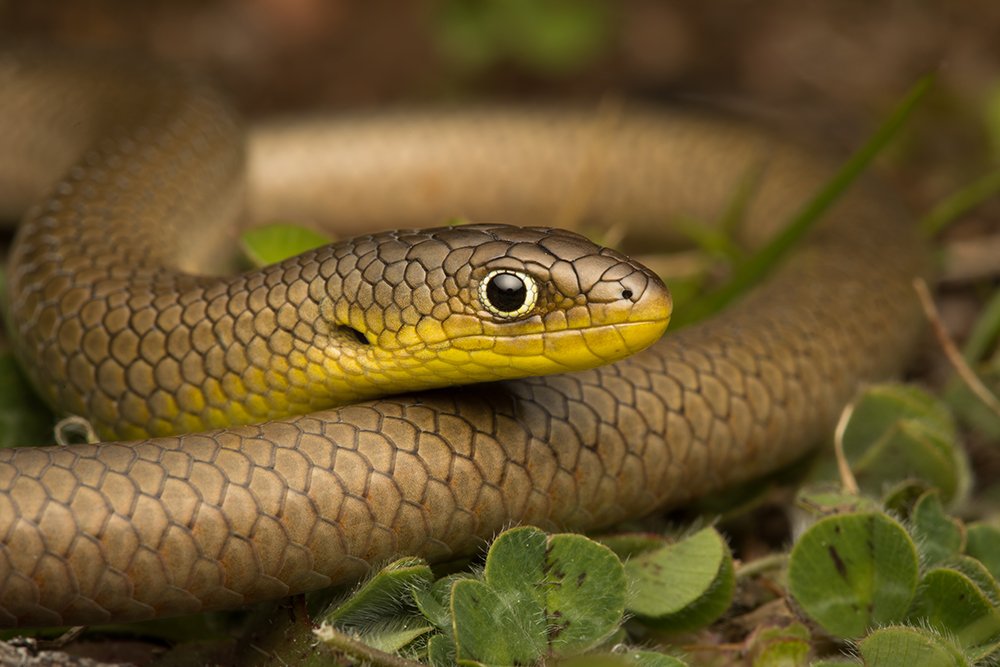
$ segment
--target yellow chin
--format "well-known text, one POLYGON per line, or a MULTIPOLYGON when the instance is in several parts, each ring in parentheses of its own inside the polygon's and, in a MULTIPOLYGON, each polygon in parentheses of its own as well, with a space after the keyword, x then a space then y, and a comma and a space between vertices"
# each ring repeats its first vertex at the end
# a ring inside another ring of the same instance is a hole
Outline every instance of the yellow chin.
MULTIPOLYGON (((435 358, 425 358, 422 362, 426 369, 434 368, 441 378, 451 377, 452 381, 465 383, 518 378, 528 376, 583 370, 617 361, 644 349, 658 340, 667 328, 668 319, 633 322, 541 333, 510 336, 470 335, 448 341, 448 348, 434 351, 435 358)), ((413 355, 418 358, 428 353, 422 351, 413 355)))
POLYGON ((390 349, 376 345, 366 350, 340 349, 323 359, 325 394, 332 403, 344 403, 384 394, 583 370, 618 361, 651 345, 663 335, 670 318, 671 305, 664 289, 664 298, 643 299, 627 311, 591 306, 584 322, 574 323, 565 317, 545 323, 535 319, 522 322, 517 326, 491 327, 485 331, 481 320, 464 316, 451 318, 437 326, 416 326, 407 336, 412 342, 390 349))
POLYGON ((327 395, 333 403, 345 403, 387 393, 399 393, 438 387, 502 380, 588 369, 622 359, 649 346, 661 337, 668 324, 665 320, 632 322, 570 330, 513 336, 496 336, 472 335, 454 339, 442 345, 396 351, 379 359, 376 368, 370 363, 347 364, 329 361, 325 381, 327 395))

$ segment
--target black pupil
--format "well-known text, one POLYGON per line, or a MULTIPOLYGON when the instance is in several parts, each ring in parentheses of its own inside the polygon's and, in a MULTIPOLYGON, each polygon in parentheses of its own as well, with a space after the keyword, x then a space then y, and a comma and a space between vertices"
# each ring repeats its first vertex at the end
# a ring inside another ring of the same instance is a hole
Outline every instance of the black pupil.
POLYGON ((487 286, 486 295, 492 306, 502 312, 514 312, 523 306, 527 297, 527 289, 522 280, 515 275, 507 273, 502 273, 492 277, 487 286))

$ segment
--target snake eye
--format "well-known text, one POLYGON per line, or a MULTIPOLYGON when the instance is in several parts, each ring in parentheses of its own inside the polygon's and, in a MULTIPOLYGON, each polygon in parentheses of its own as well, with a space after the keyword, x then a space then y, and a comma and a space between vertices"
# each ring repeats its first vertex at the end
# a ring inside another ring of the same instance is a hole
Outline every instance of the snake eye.
POLYGON ((487 275, 479 285, 479 296, 484 307, 490 312, 498 317, 505 319, 512 319, 527 314, 534 306, 537 300, 538 290, 534 279, 521 272, 510 270, 494 270, 487 275))

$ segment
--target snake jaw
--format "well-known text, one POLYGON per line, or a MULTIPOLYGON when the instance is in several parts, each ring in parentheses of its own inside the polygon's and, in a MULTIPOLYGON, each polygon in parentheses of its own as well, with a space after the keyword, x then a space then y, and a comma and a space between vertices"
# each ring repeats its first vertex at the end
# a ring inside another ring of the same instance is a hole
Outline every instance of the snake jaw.
POLYGON ((614 362, 644 349, 660 339, 667 328, 672 311, 672 300, 669 291, 659 278, 645 270, 633 270, 625 279, 598 282, 604 290, 592 286, 593 303, 580 296, 553 295, 551 287, 546 297, 549 309, 518 321, 463 314, 450 315, 443 323, 432 326, 441 333, 434 345, 416 344, 405 352, 416 356, 433 348, 438 360, 448 362, 437 371, 455 382, 494 380, 587 369, 614 362))
POLYGON ((355 241, 355 252, 329 279, 319 310, 324 322, 322 373, 323 392, 332 403, 344 403, 382 394, 587 369, 616 361, 652 344, 662 335, 670 316, 670 295, 660 279, 628 258, 571 232, 497 225, 467 225, 462 227, 372 235, 355 241))

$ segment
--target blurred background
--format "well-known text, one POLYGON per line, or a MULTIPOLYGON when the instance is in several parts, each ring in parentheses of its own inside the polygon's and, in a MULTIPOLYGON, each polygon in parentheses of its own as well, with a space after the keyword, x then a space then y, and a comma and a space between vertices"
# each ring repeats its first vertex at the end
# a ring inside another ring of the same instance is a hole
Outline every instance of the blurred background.
POLYGON ((1000 149, 989 125, 1000 125, 1000 4, 992 0, 812 0, 726 0, 720 3, 689 0, 235 0, 0 0, 0 38, 150 54, 157 59, 183 62, 211 75, 249 116, 300 109, 330 109, 432 100, 569 98, 592 104, 609 95, 661 100, 681 98, 767 118, 791 130, 822 137, 837 146, 851 147, 921 75, 937 73, 938 87, 920 117, 922 129, 907 146, 908 193, 918 208, 990 164, 1000 149))
MULTIPOLYGON (((846 154, 856 148, 922 75, 934 74, 936 83, 911 120, 906 134, 881 156, 889 181, 918 217, 985 176, 990 190, 952 219, 943 237, 954 246, 946 271, 950 277, 967 265, 979 279, 984 268, 1000 265, 1000 207, 1000 168, 1000 4, 994 0, 722 0, 255 0, 0 0, 0 43, 20 41, 132 53, 187 65, 216 81, 247 116, 436 102, 569 100, 595 106, 610 98, 694 104, 758 118, 772 127, 846 154)), ((975 315, 980 298, 963 290, 945 305, 950 325, 960 334, 975 315)))

